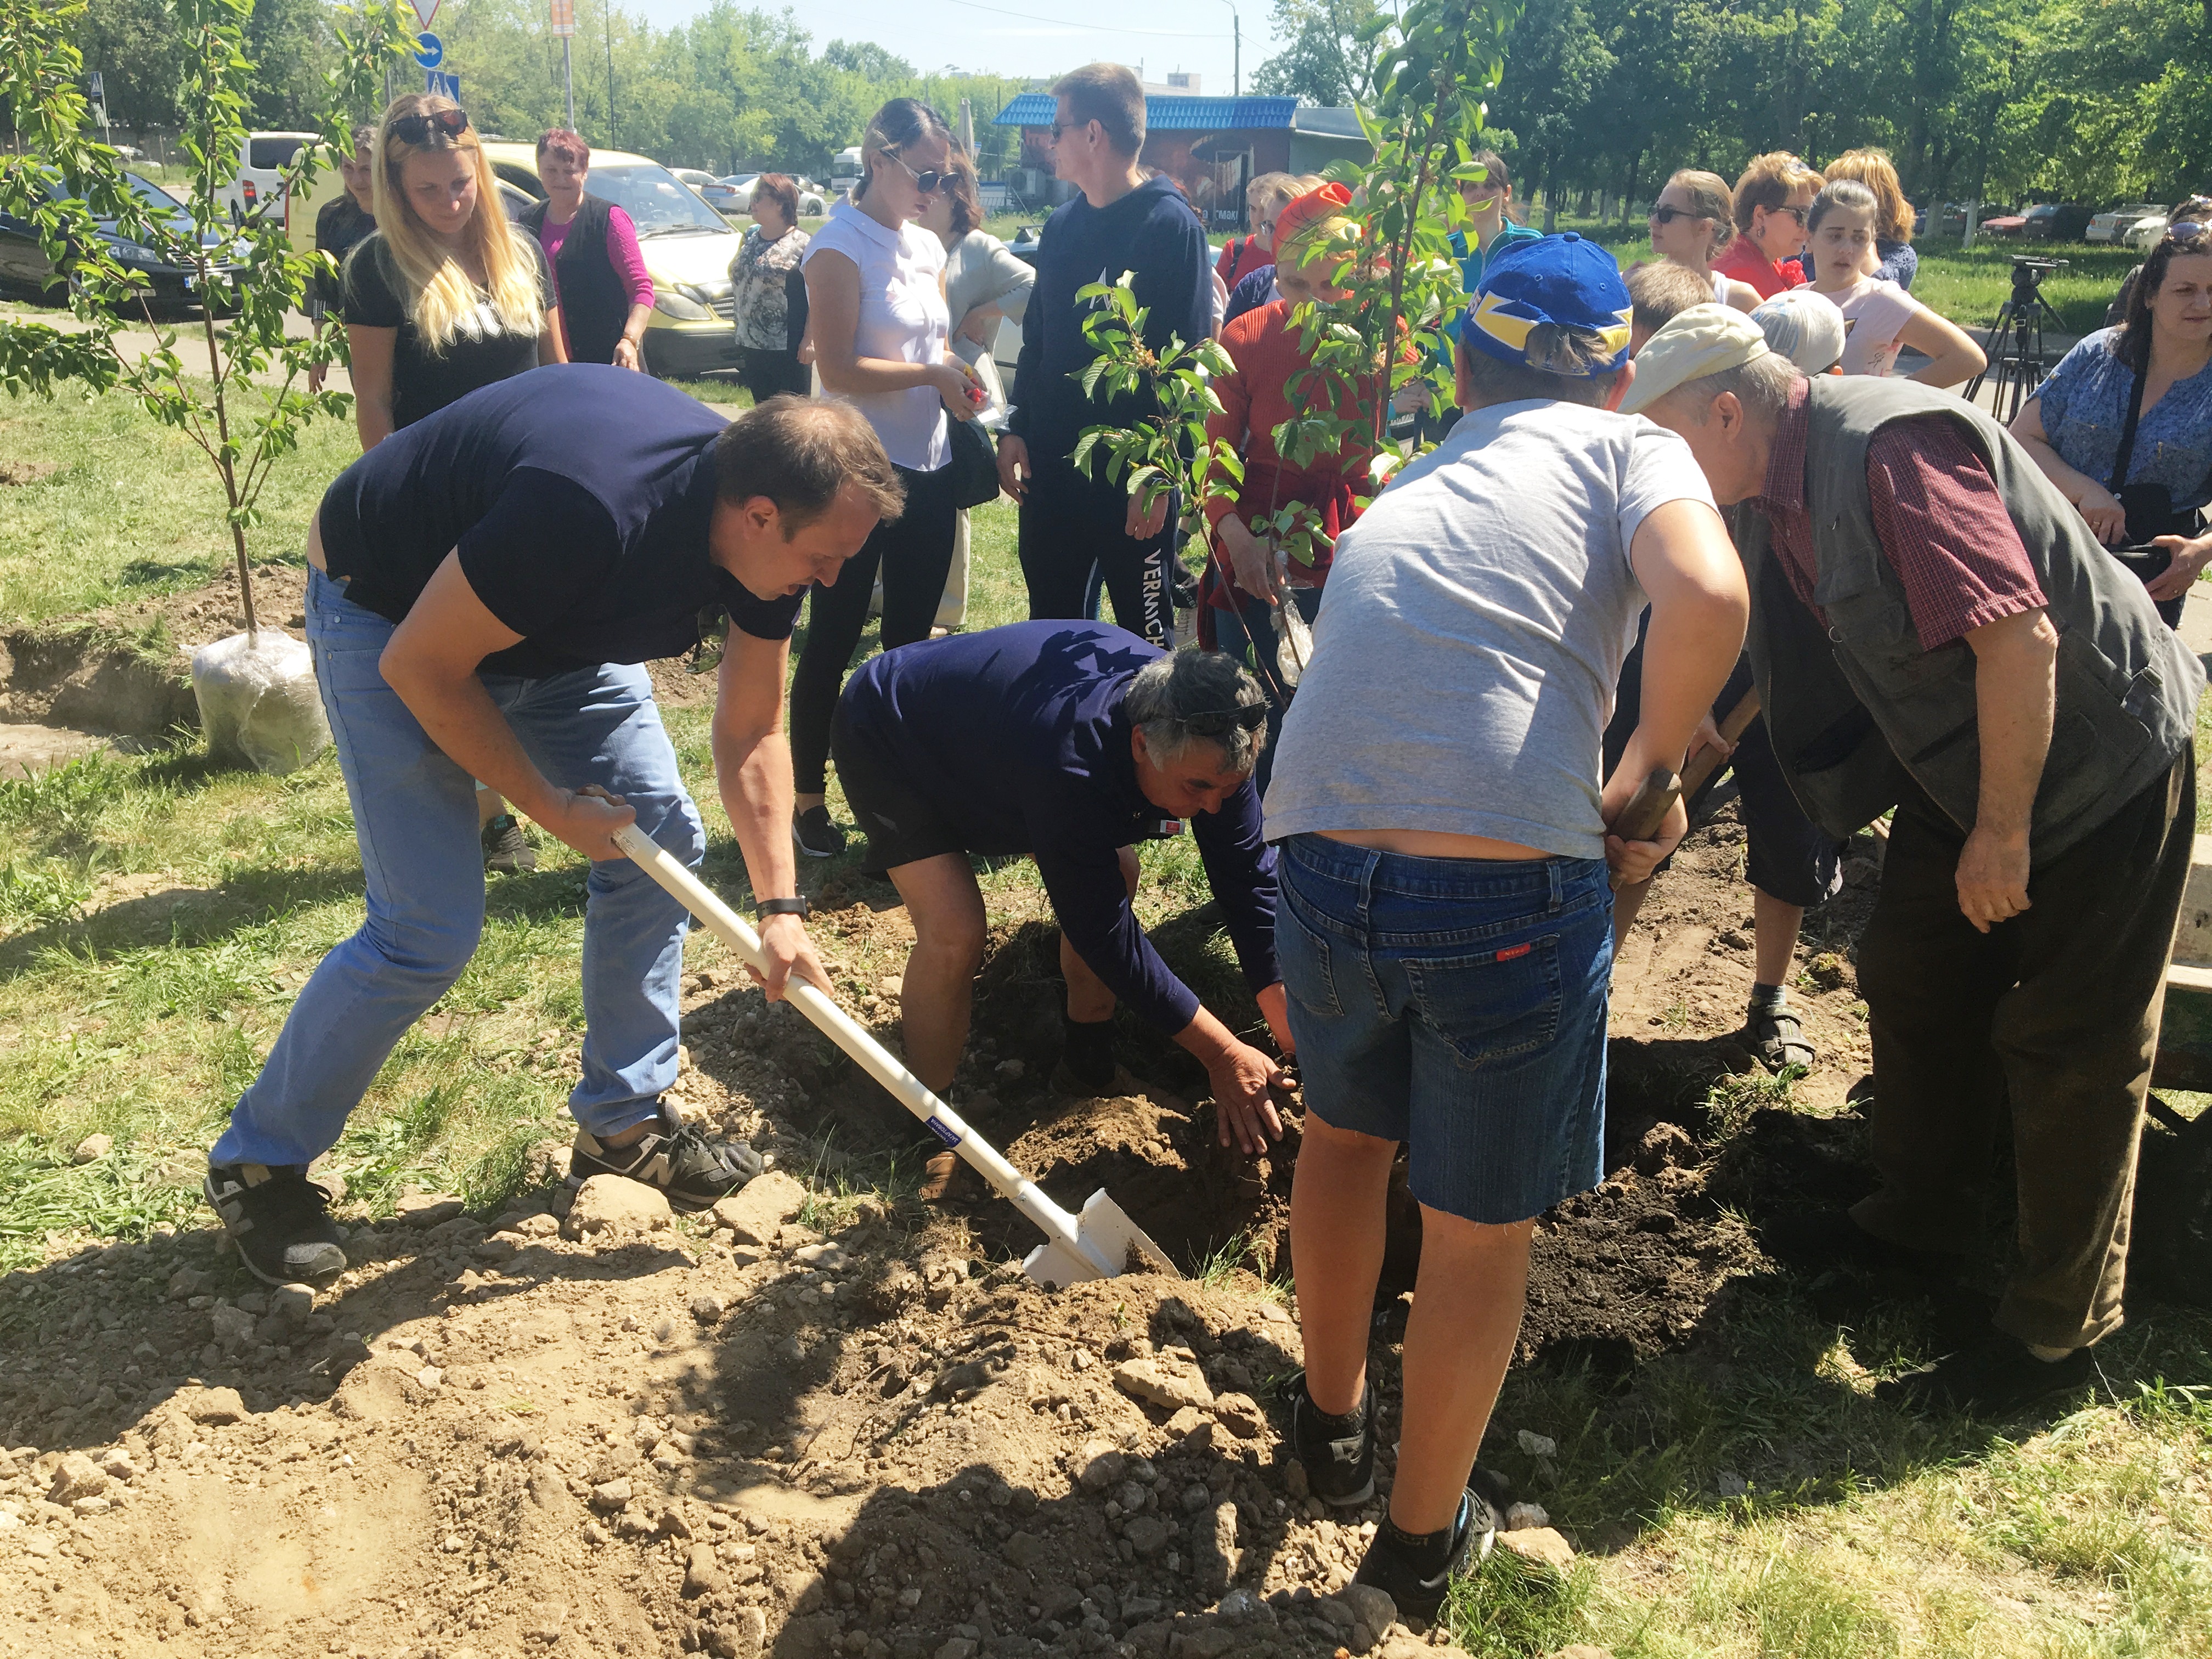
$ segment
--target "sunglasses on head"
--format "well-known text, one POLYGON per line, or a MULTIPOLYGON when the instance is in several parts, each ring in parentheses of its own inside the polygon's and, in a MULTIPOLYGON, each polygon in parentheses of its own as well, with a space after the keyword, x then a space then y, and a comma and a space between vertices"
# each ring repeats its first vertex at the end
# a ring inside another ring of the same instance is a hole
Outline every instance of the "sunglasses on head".
POLYGON ((434 131, 450 139, 457 139, 469 129, 470 118, 465 109, 456 107, 396 118, 388 125, 391 135, 407 143, 422 144, 428 142, 434 131))
POLYGON ((2185 221, 2169 226, 2163 239, 2170 243, 2205 235, 2208 228, 2205 223, 2191 221, 2185 221))
POLYGON ((1232 728, 1255 732, 1266 724, 1267 705, 1263 702, 1242 706, 1234 709, 1199 711, 1181 718, 1181 722, 1189 734, 1212 738, 1225 736, 1232 728))
POLYGON ((1677 217, 1703 222, 1710 222, 1711 216, 1701 214, 1692 210, 1663 204, 1651 210, 1649 216, 1650 221, 1663 226, 1669 224, 1677 217))

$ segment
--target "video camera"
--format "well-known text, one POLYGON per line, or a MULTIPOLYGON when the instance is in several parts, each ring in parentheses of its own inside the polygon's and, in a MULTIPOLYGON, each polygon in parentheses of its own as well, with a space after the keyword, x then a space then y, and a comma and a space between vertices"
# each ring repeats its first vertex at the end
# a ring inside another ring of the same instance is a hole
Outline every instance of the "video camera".
POLYGON ((2067 268, 2069 261, 2036 256, 2015 254, 2011 257, 2013 285, 2016 293, 2031 293, 2038 289, 2044 276, 2054 271, 2067 268))

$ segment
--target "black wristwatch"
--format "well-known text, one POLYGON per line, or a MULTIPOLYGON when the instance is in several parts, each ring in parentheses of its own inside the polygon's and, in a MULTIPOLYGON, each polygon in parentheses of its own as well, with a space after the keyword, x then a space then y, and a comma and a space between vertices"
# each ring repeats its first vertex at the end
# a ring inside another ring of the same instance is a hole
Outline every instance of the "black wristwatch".
POLYGON ((763 919, 772 915, 792 915, 804 920, 811 917, 811 903, 802 896, 764 900, 756 905, 756 916, 763 919))

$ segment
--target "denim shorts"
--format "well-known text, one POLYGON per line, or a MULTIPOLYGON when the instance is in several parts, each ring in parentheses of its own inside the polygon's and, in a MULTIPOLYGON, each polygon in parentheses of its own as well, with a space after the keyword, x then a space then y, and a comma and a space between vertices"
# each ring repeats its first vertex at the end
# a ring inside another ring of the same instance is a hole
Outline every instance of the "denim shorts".
POLYGON ((1611 896, 1603 860, 1561 859, 1522 861, 1436 860, 1382 853, 1304 834, 1281 847, 1276 941, 1308 1107, 1333 1127, 1407 1143, 1411 1192, 1422 1205, 1483 1224, 1526 1220, 1602 1180, 1607 984, 1612 960, 1611 896))

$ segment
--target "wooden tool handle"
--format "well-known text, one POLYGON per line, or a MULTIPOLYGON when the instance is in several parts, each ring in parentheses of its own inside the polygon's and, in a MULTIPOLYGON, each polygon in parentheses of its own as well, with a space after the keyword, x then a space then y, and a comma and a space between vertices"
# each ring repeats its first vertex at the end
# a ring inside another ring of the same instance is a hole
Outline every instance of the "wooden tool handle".
MULTIPOLYGON (((1668 769, 1658 768, 1652 770, 1608 827, 1609 832, 1628 841, 1648 841, 1654 837, 1682 792, 1681 780, 1668 769)), ((1626 884, 1617 870, 1609 875, 1610 884, 1616 892, 1626 884)))
POLYGON ((1651 771, 1609 826, 1610 832, 1626 841, 1649 841, 1657 834, 1668 814, 1682 793, 1682 780, 1669 769, 1659 768, 1651 771))
MULTIPOLYGON (((1703 747, 1686 765, 1681 780, 1681 794, 1692 799, 1728 759, 1718 750, 1703 747)), ((1718 729, 1723 739, 1733 746, 1759 713, 1761 707, 1756 688, 1747 690, 1720 723, 1718 729)))

